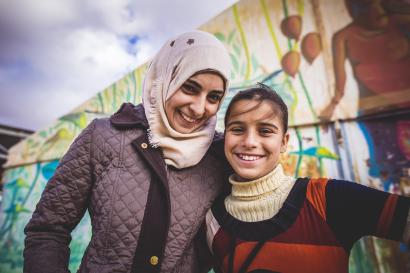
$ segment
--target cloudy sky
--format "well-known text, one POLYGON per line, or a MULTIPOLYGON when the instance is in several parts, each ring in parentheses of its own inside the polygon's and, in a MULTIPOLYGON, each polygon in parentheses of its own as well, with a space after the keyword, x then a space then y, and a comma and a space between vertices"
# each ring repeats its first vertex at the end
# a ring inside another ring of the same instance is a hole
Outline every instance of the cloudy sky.
POLYGON ((173 0, 42 0, 38 1, 26 0, 15 1, 7 0, 0 0, 0 124, 35 130, 45 127, 58 117, 68 112, 150 58, 159 48, 165 40, 176 34, 197 28, 236 2, 235 0, 173 0))

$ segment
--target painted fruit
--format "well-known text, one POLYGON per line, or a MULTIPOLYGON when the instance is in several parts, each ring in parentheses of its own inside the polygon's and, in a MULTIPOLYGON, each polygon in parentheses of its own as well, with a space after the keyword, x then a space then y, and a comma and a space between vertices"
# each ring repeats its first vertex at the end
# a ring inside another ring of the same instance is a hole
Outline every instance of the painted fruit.
POLYGON ((300 53, 296 51, 289 51, 289 52, 285 54, 282 58, 281 62, 282 68, 287 74, 293 77, 295 76, 298 71, 300 63, 300 53))
POLYGON ((304 36, 304 37, 301 44, 301 49, 303 56, 306 59, 307 63, 308 61, 311 65, 313 62, 320 53, 322 50, 322 46, 320 36, 320 34, 316 32, 311 32, 304 36))
POLYGON ((302 27, 302 18, 298 15, 291 15, 282 20, 281 25, 281 30, 284 35, 289 38, 293 39, 298 40, 300 36, 302 27))

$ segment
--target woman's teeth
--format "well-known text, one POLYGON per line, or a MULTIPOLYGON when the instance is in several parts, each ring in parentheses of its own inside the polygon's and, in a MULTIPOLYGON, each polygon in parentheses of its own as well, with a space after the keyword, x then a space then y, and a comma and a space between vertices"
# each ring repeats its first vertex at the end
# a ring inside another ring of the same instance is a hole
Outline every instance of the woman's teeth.
POLYGON ((243 160, 248 161, 254 161, 259 159, 263 156, 248 155, 238 154, 238 157, 243 160))
POLYGON ((200 119, 195 119, 191 118, 183 113, 181 111, 180 113, 183 119, 187 121, 187 122, 194 123, 198 123, 200 119))

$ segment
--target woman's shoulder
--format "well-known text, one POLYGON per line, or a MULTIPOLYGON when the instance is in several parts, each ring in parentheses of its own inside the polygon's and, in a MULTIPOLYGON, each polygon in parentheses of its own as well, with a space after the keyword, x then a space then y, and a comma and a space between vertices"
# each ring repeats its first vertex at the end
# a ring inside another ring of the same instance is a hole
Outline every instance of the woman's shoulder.
POLYGON ((144 109, 142 104, 136 105, 129 103, 123 103, 120 109, 115 113, 108 117, 95 118, 87 127, 86 131, 87 130, 92 132, 93 137, 97 135, 101 136, 105 139, 110 137, 114 135, 121 134, 125 132, 129 133, 134 131, 129 129, 135 129, 135 133, 141 129, 146 129, 148 125, 145 116, 144 109))
POLYGON ((113 127, 120 130, 124 129, 141 128, 148 128, 148 122, 146 118, 144 108, 142 104, 135 105, 127 102, 128 103, 123 103, 118 111, 109 117, 109 121, 113 127))

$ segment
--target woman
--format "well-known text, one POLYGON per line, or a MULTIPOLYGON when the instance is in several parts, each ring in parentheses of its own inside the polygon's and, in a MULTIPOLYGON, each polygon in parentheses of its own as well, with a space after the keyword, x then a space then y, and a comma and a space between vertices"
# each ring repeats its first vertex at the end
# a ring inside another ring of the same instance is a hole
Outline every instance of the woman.
POLYGON ((221 187, 220 182, 223 177, 223 157, 214 146, 219 144, 215 134, 216 114, 227 91, 230 60, 226 49, 213 35, 199 31, 185 33, 165 43, 148 67, 143 86, 143 103, 139 105, 125 104, 109 119, 94 120, 77 138, 61 161, 53 177, 48 183, 33 215, 25 229, 24 272, 68 272, 70 234, 88 208, 92 225, 92 238, 83 257, 79 272, 206 272, 208 264, 202 264, 201 241, 199 230, 205 214, 221 187))
POLYGON ((206 217, 208 243, 215 257, 217 272, 231 273, 236 272, 274 272, 291 273, 295 272, 316 273, 347 273, 350 249, 361 236, 371 235, 409 243, 410 237, 410 198, 387 193, 349 182, 331 179, 323 179, 294 178, 285 175, 279 161, 280 154, 286 151, 289 138, 287 106, 279 96, 265 85, 240 92, 234 96, 227 110, 225 120, 225 154, 235 173, 228 179, 233 188, 230 194, 217 199, 206 217))

